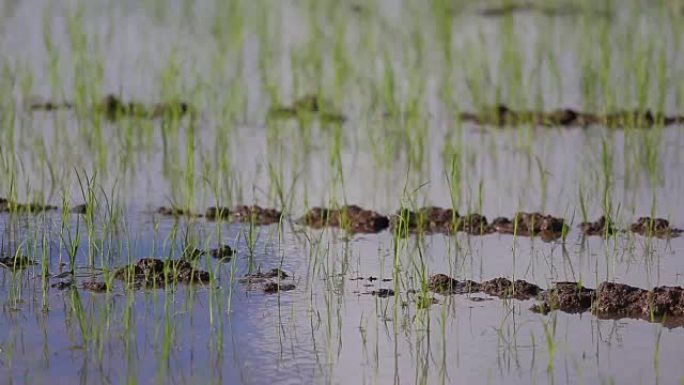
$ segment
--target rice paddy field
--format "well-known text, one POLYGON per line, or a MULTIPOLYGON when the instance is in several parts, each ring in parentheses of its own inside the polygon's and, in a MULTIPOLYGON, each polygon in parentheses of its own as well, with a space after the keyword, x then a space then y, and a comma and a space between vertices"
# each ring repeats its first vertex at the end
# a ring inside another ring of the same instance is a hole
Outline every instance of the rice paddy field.
POLYGON ((0 384, 684 384, 684 186, 684 2, 671 0, 638 1, 292 0, 0 0, 0 384))

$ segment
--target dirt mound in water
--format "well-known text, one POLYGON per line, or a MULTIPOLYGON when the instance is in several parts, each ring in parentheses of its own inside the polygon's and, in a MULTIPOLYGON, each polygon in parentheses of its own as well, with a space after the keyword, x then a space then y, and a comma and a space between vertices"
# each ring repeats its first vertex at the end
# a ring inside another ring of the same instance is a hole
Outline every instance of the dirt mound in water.
POLYGON ((192 263, 186 260, 165 260, 150 258, 144 258, 133 264, 122 267, 115 272, 114 277, 136 287, 164 287, 170 284, 181 283, 208 283, 210 277, 208 272, 197 269, 192 263))
POLYGON ((496 278, 480 283, 468 280, 459 281, 444 274, 436 274, 430 277, 429 287, 430 291, 444 295, 482 292, 495 297, 525 300, 536 298, 538 302, 530 310, 544 314, 557 310, 569 313, 579 313, 590 311, 599 318, 617 319, 622 318, 634 318, 663 323, 667 326, 684 326, 684 287, 662 286, 647 290, 623 284, 611 282, 603 282, 595 289, 588 288, 577 282, 558 282, 545 291, 533 284, 523 280, 512 281, 505 278, 496 278))
POLYGON ((326 227, 339 227, 352 234, 359 233, 377 233, 389 227, 390 222, 388 217, 371 210, 367 210, 355 205, 347 205, 337 209, 317 207, 312 208, 303 216, 297 220, 298 224, 304 225, 318 229, 326 227))
POLYGON ((591 125, 603 126, 613 128, 618 128, 627 126, 648 128, 658 125, 671 125, 684 123, 684 116, 676 115, 671 117, 661 113, 655 113, 650 110, 624 110, 611 113, 599 114, 574 110, 569 108, 553 110, 549 112, 536 111, 515 110, 501 104, 493 107, 487 107, 478 113, 468 112, 460 114, 461 120, 482 125, 490 125, 502 127, 531 124, 529 125, 552 127, 556 126, 569 127, 585 127, 591 125))

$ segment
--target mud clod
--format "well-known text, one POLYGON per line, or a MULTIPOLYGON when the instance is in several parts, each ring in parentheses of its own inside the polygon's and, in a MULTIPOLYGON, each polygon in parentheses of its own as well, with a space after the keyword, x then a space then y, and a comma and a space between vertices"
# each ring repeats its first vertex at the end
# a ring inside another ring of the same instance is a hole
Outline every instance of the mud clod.
POLYGON ((73 214, 79 214, 83 215, 87 213, 88 206, 86 205, 88 204, 81 204, 76 206, 75 206, 70 209, 69 212, 73 214))
POLYGON ((285 291, 290 291, 295 289, 297 287, 292 283, 285 283, 279 282, 270 281, 264 284, 263 289, 264 293, 268 294, 272 294, 285 291))
POLYGON ((191 262, 183 260, 165 260, 150 258, 143 258, 136 263, 123 267, 116 271, 114 277, 118 279, 123 280, 136 286, 149 287, 163 287, 168 284, 181 283, 207 283, 210 277, 208 272, 196 269, 191 262))
POLYGON ((73 285, 73 281, 59 281, 51 285, 51 287, 61 291, 64 290, 71 288, 73 285))
POLYGON ((433 206, 421 208, 415 212, 408 209, 401 209, 396 212, 392 219, 391 224, 392 231, 401 234, 406 232, 411 233, 441 233, 448 234, 454 232, 458 226, 460 217, 457 211, 450 209, 445 209, 433 206))
POLYGON ((24 256, 19 255, 17 256, 0 257, 0 266, 7 268, 11 270, 18 270, 26 268, 30 266, 37 265, 37 262, 28 258, 24 256))
POLYGON ((225 220, 229 218, 231 213, 231 209, 224 207, 210 207, 205 211, 205 216, 208 220, 212 221, 221 220, 225 220))
POLYGON ((165 103, 159 103, 151 106, 135 101, 125 102, 112 93, 103 98, 101 102, 95 105, 95 110, 104 114, 109 120, 114 121, 124 117, 154 118, 167 117, 181 117, 192 112, 192 108, 188 103, 181 101, 173 101, 165 103))
POLYGON ((541 292, 541 288, 533 284, 523 280, 516 280, 514 282, 502 277, 501 277, 480 283, 480 291, 492 296, 495 296, 501 298, 514 298, 520 300, 525 300, 533 298, 541 292))
POLYGON ((660 218, 642 217, 630 226, 630 230, 635 233, 642 235, 642 236, 663 238, 678 237, 683 231, 682 229, 672 228, 667 220, 660 218))
POLYGON ((22 203, 14 202, 4 198, 0 198, 0 213, 4 212, 15 213, 26 213, 31 214, 57 210, 58 207, 50 205, 37 203, 22 203))
POLYGON ((390 289, 382 288, 381 289, 375 290, 370 292, 371 295, 376 296, 380 298, 387 298, 395 295, 395 294, 394 290, 390 289))
POLYGON ((568 108, 559 109, 548 112, 538 111, 513 110, 505 105, 501 104, 493 107, 485 107, 479 113, 467 112, 462 113, 460 117, 464 121, 482 125, 503 126, 530 125, 552 127, 558 126, 563 127, 585 127, 591 125, 600 125, 612 128, 621 128, 627 126, 633 127, 648 128, 658 125, 666 125, 679 124, 683 121, 681 116, 670 116, 660 113, 655 113, 650 110, 623 110, 601 115, 589 112, 578 111, 568 108))
POLYGON ((361 233, 377 233, 389 227, 389 218, 374 211, 364 209, 355 205, 348 205, 337 209, 331 209, 319 207, 315 207, 311 209, 303 216, 297 220, 297 223, 315 228, 334 227, 339 227, 352 234, 361 233))
POLYGON ((213 258, 218 259, 224 261, 229 261, 236 253, 236 251, 228 245, 223 245, 219 247, 220 248, 210 250, 210 254, 213 258))
POLYGON ((611 236, 617 233, 618 231, 613 225, 611 221, 604 216, 601 216, 599 219, 593 222, 583 222, 580 224, 580 228, 583 234, 587 236, 601 236, 606 237, 611 236))
POLYGON ((435 293, 444 295, 453 294, 465 294, 480 291, 480 284, 472 280, 459 281, 444 274, 436 274, 430 277, 429 290, 435 293))
POLYGON ((93 292, 100 293, 105 292, 109 289, 107 284, 105 282, 97 281, 87 281, 82 283, 82 289, 93 292))
POLYGON ((559 310, 569 313, 580 313, 590 309, 596 298, 596 291, 582 286, 575 282, 557 282, 553 287, 540 294, 538 298, 541 302, 533 306, 531 310, 539 313, 546 314, 554 310, 559 310))
POLYGON ((300 119, 307 116, 317 116, 322 122, 337 123, 341 123, 345 121, 346 117, 340 113, 335 111, 335 108, 324 102, 322 98, 317 95, 307 95, 295 100, 291 106, 274 106, 269 111, 269 118, 281 119, 294 118, 300 119))
POLYGON ((183 209, 175 207, 167 207, 163 206, 156 209, 156 213, 162 216, 175 217, 200 217, 201 215, 194 213, 187 209, 183 209))
POLYGON ((255 225, 261 226, 268 225, 280 222, 282 214, 279 210, 263 208, 256 205, 249 206, 243 205, 235 208, 233 212, 234 217, 241 222, 252 223, 255 225))

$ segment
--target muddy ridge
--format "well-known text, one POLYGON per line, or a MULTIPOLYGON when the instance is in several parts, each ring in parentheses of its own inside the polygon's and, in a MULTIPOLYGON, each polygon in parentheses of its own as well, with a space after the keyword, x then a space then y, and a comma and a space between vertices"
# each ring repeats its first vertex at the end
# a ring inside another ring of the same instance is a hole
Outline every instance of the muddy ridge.
POLYGON ((316 95, 306 95, 294 101, 291 106, 274 106, 269 110, 268 117, 275 119, 285 119, 296 118, 300 119, 309 116, 315 116, 323 122, 337 123, 341 123, 345 121, 346 117, 324 102, 320 96, 316 95))
MULTIPOLYGON (((93 106, 94 110, 103 114, 110 120, 116 120, 123 117, 158 118, 163 117, 180 117, 193 112, 193 108, 186 102, 180 101, 153 104, 149 105, 136 101, 125 101, 113 94, 109 94, 93 106)), ((49 112, 58 110, 73 109, 75 105, 71 102, 41 101, 35 101, 29 104, 29 109, 33 111, 45 111, 49 112)))
POLYGON ((364 209, 355 205, 347 205, 337 209, 333 209, 318 207, 314 207, 296 221, 299 224, 318 229, 326 227, 339 227, 351 233, 377 233, 388 228, 390 224, 389 218, 374 211, 364 209))
POLYGON ((45 204, 35 203, 20 203, 9 200, 4 198, 0 198, 0 213, 38 213, 48 211, 53 211, 59 209, 55 206, 45 204))
POLYGON ((618 128, 626 126, 645 127, 652 127, 658 125, 666 125, 684 124, 684 116, 680 115, 668 116, 661 113, 655 113, 648 109, 644 110, 626 110, 605 114, 599 114, 574 110, 569 108, 553 110, 549 112, 537 111, 513 110, 505 105, 501 104, 494 107, 488 107, 479 112, 465 112, 460 114, 460 120, 482 125, 505 126, 511 126, 527 124, 550 127, 558 126, 569 127, 573 126, 580 127, 586 127, 592 125, 599 125, 611 128, 618 128))
POLYGON ((684 326, 684 287, 661 286, 648 290, 613 282, 603 282, 595 289, 587 288, 577 282, 558 282, 545 291, 538 286, 523 280, 514 281, 501 277, 479 283, 471 280, 459 281, 444 274, 436 274, 430 277, 429 290, 435 293, 445 295, 458 294, 483 293, 499 298, 525 300, 535 298, 539 302, 529 309, 544 314, 557 310, 569 313, 580 313, 588 311, 601 318, 634 318, 657 322, 665 322, 674 326, 684 326))
POLYGON ((142 258, 138 262, 123 267, 115 271, 114 277, 127 283, 137 288, 144 287, 165 287, 170 284, 181 283, 208 283, 210 277, 208 272, 197 269, 192 263, 186 260, 164 260, 152 258, 142 258))
POLYGON ((255 287, 263 292, 267 294, 275 294, 279 292, 295 290, 296 286, 292 281, 290 275, 284 271, 278 268, 275 268, 262 273, 260 269, 257 272, 248 274, 238 279, 238 281, 247 285, 249 289, 253 290, 255 287))

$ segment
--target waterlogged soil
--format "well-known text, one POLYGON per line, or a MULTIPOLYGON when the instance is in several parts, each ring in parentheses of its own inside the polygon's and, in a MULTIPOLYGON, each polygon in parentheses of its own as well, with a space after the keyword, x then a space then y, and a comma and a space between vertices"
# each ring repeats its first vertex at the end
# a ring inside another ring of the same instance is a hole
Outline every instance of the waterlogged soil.
POLYGON ((482 282, 477 282, 469 280, 459 281, 444 274, 437 274, 430 277, 429 290, 442 295, 481 293, 504 299, 528 300, 535 298, 540 302, 530 308, 531 311, 547 314, 552 311, 557 310, 569 313, 580 313, 588 311, 599 317, 614 319, 627 318, 636 318, 658 322, 666 322, 669 327, 684 327, 684 289, 680 287, 662 286, 647 290, 615 282, 602 282, 597 289, 586 288, 577 282, 557 282, 551 288, 544 290, 532 283, 522 280, 512 281, 503 277, 496 278, 482 282))
POLYGON ((624 110, 603 114, 579 111, 568 108, 554 110, 549 112, 513 110, 505 105, 485 108, 480 113, 467 112, 460 114, 460 118, 464 121, 482 125, 509 126, 530 125, 552 127, 583 127, 594 126, 614 128, 621 128, 626 126, 648 128, 659 126, 680 125, 684 123, 684 115, 669 115, 649 110, 624 110))
POLYGON ((682 310, 684 206, 679 63, 683 60, 676 12, 640 3, 613 6, 533 3, 445 5, 410 0, 339 5, 333 2, 231 2, 229 7, 204 1, 136 4, 87 2, 77 5, 0 1, 0 46, 5 65, 0 80, 0 197, 0 232, 0 383, 273 384, 330 383, 520 384, 682 383, 682 310), (601 46, 618 42, 622 61, 603 54, 601 46), (610 72, 594 72, 610 57, 610 72))

